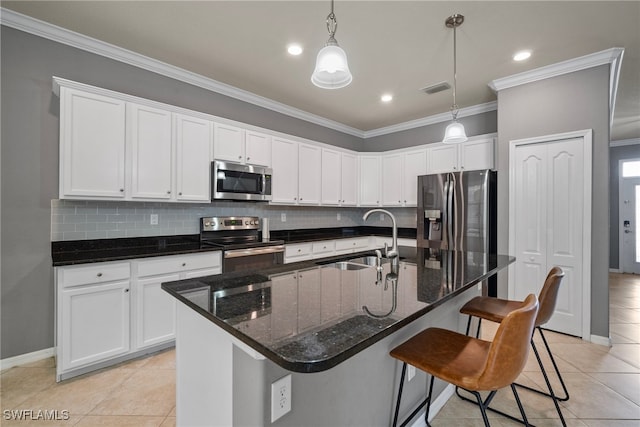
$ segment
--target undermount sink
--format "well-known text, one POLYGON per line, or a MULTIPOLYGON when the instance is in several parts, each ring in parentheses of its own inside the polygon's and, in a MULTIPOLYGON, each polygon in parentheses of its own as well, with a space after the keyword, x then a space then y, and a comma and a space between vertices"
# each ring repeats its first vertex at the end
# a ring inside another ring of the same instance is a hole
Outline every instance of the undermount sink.
MULTIPOLYGON (((376 266, 377 257, 372 255, 368 255, 370 256, 366 256, 350 259, 349 258, 348 262, 358 264, 369 266, 376 266)), ((389 259, 385 258, 381 258, 381 264, 389 263, 390 261, 389 259)))
POLYGON ((339 261, 341 262, 330 263, 332 264, 327 264, 323 267, 329 267, 336 268, 340 270, 359 270, 369 268, 371 267, 368 265, 359 264, 349 261, 339 261))

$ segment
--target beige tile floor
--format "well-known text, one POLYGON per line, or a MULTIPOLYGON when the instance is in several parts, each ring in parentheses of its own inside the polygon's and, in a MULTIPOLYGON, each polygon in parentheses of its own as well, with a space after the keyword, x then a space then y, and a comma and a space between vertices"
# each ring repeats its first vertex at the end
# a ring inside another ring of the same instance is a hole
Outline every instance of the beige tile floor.
MULTIPOLYGON (((175 426, 175 351, 170 350, 59 383, 55 382, 54 360, 50 359, 9 369, 0 374, 0 406, 3 412, 0 418, 0 426, 8 426, 175 426), (69 410, 69 419, 56 421, 18 421, 5 419, 5 411, 13 409, 48 410, 69 410)), ((571 399, 561 404, 568 426, 607 427, 640 427, 640 276, 610 274, 610 325, 613 344, 611 348, 588 343, 576 338, 550 332, 546 334, 571 394, 571 399)), ((453 396, 432 422, 433 427, 474 427, 483 425, 479 410, 473 405, 453 396)), ((561 425, 550 399, 522 390, 520 394, 531 422, 540 427, 561 425)), ((518 382, 540 386, 544 383, 536 362, 531 359, 518 382)), ((509 390, 499 391, 492 406, 514 414, 518 412, 509 390)), ((491 425, 497 427, 519 425, 503 417, 490 413, 491 425)), ((488 324, 483 330, 483 336, 490 336, 496 329, 488 324)))

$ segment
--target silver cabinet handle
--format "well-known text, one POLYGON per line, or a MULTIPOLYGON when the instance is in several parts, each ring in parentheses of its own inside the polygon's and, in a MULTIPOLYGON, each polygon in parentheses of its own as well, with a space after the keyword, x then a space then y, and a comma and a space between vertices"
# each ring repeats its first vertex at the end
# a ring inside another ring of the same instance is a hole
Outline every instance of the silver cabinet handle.
POLYGON ((242 159, 242 156, 238 156, 238 159, 242 159))
POLYGON ((249 161, 250 159, 250 157, 247 157, 246 160, 249 161))
POLYGON ((122 188, 119 189, 120 192, 124 192, 124 189, 122 188))
POLYGON ((183 262, 182 265, 182 267, 185 267, 186 266, 186 262, 183 262))
POLYGON ((97 273, 97 277, 102 277, 103 274, 100 272, 101 273, 97 273))
POLYGON ((126 293, 130 292, 129 291, 128 287, 127 289, 124 289, 125 294, 126 293))
POLYGON ((169 190, 168 189, 167 194, 171 194, 171 191, 169 190))
POLYGON ((182 192, 179 192, 178 195, 182 196, 182 192))

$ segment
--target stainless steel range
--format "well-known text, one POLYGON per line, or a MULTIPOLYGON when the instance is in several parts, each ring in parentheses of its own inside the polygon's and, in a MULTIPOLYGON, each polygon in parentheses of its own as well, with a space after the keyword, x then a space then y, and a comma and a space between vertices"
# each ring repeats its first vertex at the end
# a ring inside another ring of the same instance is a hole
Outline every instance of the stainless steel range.
POLYGON ((207 217, 201 218, 200 227, 200 239, 201 245, 220 247, 223 252, 223 273, 244 270, 255 270, 283 263, 284 255, 284 240, 262 240, 260 233, 260 217, 234 217, 228 216, 226 217, 207 217))

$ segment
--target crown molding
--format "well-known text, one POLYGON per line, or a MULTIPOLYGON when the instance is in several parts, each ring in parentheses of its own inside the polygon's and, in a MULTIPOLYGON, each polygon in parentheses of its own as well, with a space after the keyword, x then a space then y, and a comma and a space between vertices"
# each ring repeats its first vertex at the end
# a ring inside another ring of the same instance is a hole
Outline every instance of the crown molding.
POLYGON ((509 76, 493 80, 488 86, 496 92, 501 90, 558 76, 569 73, 586 69, 601 65, 618 63, 625 49, 621 48, 611 48, 606 50, 564 61, 558 63, 509 76))
POLYGON ((6 26, 105 57, 181 81, 236 99, 283 114, 361 138, 363 138, 364 132, 358 129, 343 124, 287 105, 203 76, 108 43, 57 26, 13 11, 5 8, 0 8, 0 23, 6 26))
POLYGON ((629 139, 613 141, 610 142, 610 147, 630 146, 631 145, 640 145, 640 138, 632 138, 634 139, 629 139))
MULTIPOLYGON (((451 121, 452 117, 450 112, 446 112, 410 121, 376 129, 364 132, 364 139, 412 129, 437 123, 451 121)), ((496 100, 491 102, 459 109, 458 118, 471 116, 491 111, 497 110, 497 104, 496 100)))
MULTIPOLYGON (((367 131, 361 130, 287 105, 255 94, 134 52, 10 10, 5 8, 0 8, 0 24, 31 34, 149 71, 267 109, 363 139, 374 137, 451 120, 451 112, 442 113, 398 124, 367 131)), ((495 101, 459 109, 458 117, 464 117, 479 114, 497 109, 497 103, 495 101)))

